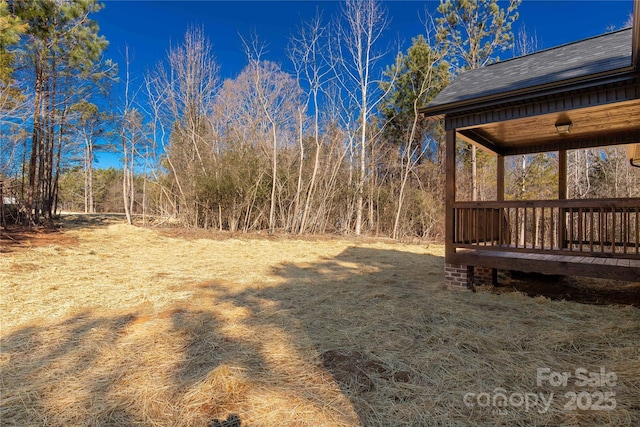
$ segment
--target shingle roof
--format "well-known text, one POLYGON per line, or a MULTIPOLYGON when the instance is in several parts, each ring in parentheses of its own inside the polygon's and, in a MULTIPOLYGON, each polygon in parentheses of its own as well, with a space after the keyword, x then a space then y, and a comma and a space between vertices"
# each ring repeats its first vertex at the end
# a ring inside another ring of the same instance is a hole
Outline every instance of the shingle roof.
POLYGON ((429 108, 468 101, 511 92, 577 79, 621 69, 632 65, 632 38, 631 29, 625 29, 538 52, 462 73, 425 108, 429 108))

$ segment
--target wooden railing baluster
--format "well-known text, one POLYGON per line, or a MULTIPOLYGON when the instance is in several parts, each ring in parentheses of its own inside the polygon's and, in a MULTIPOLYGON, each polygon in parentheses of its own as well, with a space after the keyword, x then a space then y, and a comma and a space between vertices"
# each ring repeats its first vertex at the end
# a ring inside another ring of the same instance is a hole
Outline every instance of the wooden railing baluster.
POLYGON ((481 247, 488 250, 498 250, 522 252, 539 252, 563 254, 576 253, 597 256, 621 256, 625 258, 640 259, 640 198, 628 199, 603 199, 487 202, 454 202, 454 248, 476 248, 481 247))

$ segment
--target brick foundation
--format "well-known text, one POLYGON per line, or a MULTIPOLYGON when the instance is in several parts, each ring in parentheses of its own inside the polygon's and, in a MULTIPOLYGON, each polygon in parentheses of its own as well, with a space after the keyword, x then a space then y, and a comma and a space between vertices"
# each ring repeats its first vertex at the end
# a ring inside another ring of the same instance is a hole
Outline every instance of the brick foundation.
POLYGON ((492 285, 494 282, 494 274, 492 268, 484 267, 473 267, 473 275, 472 279, 474 285, 480 285, 478 286, 487 285, 492 285))
POLYGON ((464 290, 471 289, 476 285, 481 286, 495 284, 496 279, 494 270, 492 268, 484 267, 478 267, 445 263, 445 287, 454 290, 464 290))
POLYGON ((458 290, 467 290, 470 288, 470 284, 473 277, 473 266, 459 265, 445 263, 444 271, 445 273, 445 286, 447 289, 458 290))

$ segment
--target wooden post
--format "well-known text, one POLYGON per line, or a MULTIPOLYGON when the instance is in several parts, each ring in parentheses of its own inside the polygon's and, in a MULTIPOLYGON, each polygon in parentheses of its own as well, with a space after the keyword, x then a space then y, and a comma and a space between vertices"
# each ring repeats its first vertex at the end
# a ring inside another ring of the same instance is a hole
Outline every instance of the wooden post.
POLYGON ((445 160, 445 250, 445 261, 450 263, 450 257, 456 252, 453 246, 455 234, 454 226, 455 227, 453 203, 455 202, 456 194, 456 129, 450 129, 446 131, 445 160))
MULTIPOLYGON (((558 200, 567 200, 567 150, 559 150, 558 155, 558 200)), ((558 238, 559 248, 567 248, 566 233, 566 211, 563 207, 559 209, 558 238)))
MULTIPOLYGON (((497 154, 497 175, 496 200, 500 202, 504 201, 505 191, 505 169, 504 156, 500 154, 497 154)), ((493 223, 497 223, 499 228, 498 233, 499 244, 503 244, 503 232, 500 231, 502 227, 505 214, 501 208, 496 210, 497 220, 493 223)), ((496 268, 492 269, 491 283, 495 286, 498 284, 497 277, 498 272, 496 268)))
POLYGON ((558 200, 567 200, 567 150, 560 150, 558 154, 558 161, 559 165, 558 170, 558 200))
POLYGON ((504 187, 505 179, 504 170, 505 172, 504 165, 504 156, 497 153, 497 201, 504 201, 504 187))

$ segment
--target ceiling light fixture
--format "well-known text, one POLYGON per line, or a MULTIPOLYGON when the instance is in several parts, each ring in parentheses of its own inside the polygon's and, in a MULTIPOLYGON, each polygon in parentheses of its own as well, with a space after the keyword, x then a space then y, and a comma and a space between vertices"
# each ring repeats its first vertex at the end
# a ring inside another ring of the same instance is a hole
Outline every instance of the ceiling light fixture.
POLYGON ((555 124, 556 129, 559 134, 566 134, 570 132, 572 125, 573 124, 569 121, 570 122, 566 122, 556 123, 556 126, 555 124))

